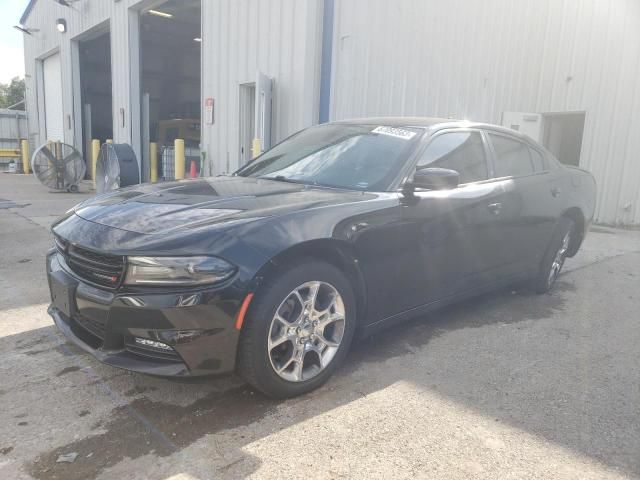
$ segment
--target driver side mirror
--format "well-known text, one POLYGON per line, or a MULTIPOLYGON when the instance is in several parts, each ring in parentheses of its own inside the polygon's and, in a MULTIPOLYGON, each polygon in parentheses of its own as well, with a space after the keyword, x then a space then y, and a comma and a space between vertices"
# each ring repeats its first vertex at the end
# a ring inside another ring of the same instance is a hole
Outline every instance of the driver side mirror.
POLYGON ((454 170, 442 168, 422 168, 415 171, 413 178, 405 184, 405 190, 409 189, 412 191, 416 188, 435 190, 439 190, 452 189, 457 187, 459 183, 459 173, 454 170))

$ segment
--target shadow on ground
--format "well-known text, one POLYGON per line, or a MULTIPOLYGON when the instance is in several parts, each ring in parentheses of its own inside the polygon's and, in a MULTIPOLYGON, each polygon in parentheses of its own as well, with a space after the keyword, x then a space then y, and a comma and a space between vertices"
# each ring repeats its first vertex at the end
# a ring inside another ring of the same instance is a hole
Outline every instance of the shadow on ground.
MULTIPOLYGON (((410 363, 430 341, 447 332, 491 326, 503 326, 551 318, 564 308, 566 299, 572 295, 574 288, 571 282, 561 281, 553 295, 539 296, 523 292, 507 291, 481 297, 446 309, 398 328, 358 342, 344 367, 326 387, 303 397, 287 401, 293 413, 278 428, 284 428, 358 399, 400 380, 410 381, 472 407, 484 414, 599 460, 604 463, 633 474, 640 474, 640 459, 634 459, 622 452, 609 452, 609 443, 602 440, 612 433, 601 430, 601 419, 610 406, 597 400, 569 424, 563 414, 563 408, 584 409, 584 399, 592 385, 584 385, 585 391, 573 393, 562 390, 562 383, 551 377, 548 382, 526 378, 536 373, 526 371, 541 360, 527 352, 507 349, 491 353, 487 364, 486 352, 478 351, 479 363, 450 366, 433 364, 422 378, 408 377, 400 369, 395 377, 375 377, 376 365, 403 357, 410 363), (313 402, 323 399, 323 410, 295 408, 299 404, 313 402), (362 373, 369 375, 368 381, 351 385, 350 378, 362 373), (538 397, 539 401, 524 401, 522 395, 538 397)), ((107 420, 94 426, 99 433, 55 449, 41 456, 29 466, 29 473, 38 479, 67 478, 88 478, 128 457, 133 459, 151 453, 164 457, 180 451, 205 435, 248 425, 276 412, 281 402, 271 400, 241 384, 225 391, 209 392, 191 404, 181 406, 147 398, 172 381, 154 379, 155 386, 145 386, 145 377, 136 377, 136 387, 120 395, 136 397, 126 405, 115 408, 107 420), (76 451, 80 457, 73 465, 56 463, 58 455, 76 451)), ((243 453, 240 458, 220 468, 219 473, 229 469, 240 475, 247 475, 259 467, 259 460, 243 453)), ((194 381, 186 391, 209 390, 212 384, 229 379, 194 381)), ((260 434, 249 433, 239 441, 241 447, 273 432, 261 430, 260 434)), ((634 425, 620 425, 620 436, 633 435, 634 425)), ((36 344, 18 344, 18 348, 30 348, 35 355, 41 347, 36 344)), ((558 338, 569 338, 570 332, 557 329, 558 338)), ((81 367, 68 367, 57 374, 62 375, 81 367)))

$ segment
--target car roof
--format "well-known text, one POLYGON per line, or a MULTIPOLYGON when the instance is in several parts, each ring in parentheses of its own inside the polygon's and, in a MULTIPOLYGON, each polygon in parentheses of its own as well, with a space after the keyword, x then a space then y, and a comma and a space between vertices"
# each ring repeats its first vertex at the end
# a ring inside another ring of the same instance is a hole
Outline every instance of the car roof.
POLYGON ((335 124, 370 125, 381 125, 393 127, 410 127, 429 128, 435 131, 448 128, 458 128, 463 127, 480 128, 486 130, 490 130, 512 136, 539 147, 541 146, 529 137, 511 129, 497 125, 472 121, 447 118, 429 117, 420 117, 380 116, 378 117, 365 117, 342 120, 331 122, 335 124))
POLYGON ((380 117, 370 117, 356 118, 336 121, 331 123, 362 125, 381 125, 395 127, 428 127, 442 123, 447 123, 456 122, 459 120, 431 117, 412 117, 382 116, 380 117))

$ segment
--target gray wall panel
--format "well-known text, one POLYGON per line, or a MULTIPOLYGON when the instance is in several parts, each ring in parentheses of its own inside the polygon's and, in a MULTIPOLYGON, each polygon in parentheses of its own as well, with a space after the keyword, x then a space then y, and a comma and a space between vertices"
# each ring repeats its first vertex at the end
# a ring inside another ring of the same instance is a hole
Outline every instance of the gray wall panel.
POLYGON ((608 223, 640 224, 640 120, 637 114, 640 108, 640 3, 634 0, 599 1, 545 0, 514 1, 510 0, 487 0, 483 2, 424 0, 336 0, 336 20, 334 36, 332 119, 373 115, 416 115, 461 118, 500 124, 503 111, 545 112, 587 111, 581 164, 596 175, 599 188, 596 219, 608 223))

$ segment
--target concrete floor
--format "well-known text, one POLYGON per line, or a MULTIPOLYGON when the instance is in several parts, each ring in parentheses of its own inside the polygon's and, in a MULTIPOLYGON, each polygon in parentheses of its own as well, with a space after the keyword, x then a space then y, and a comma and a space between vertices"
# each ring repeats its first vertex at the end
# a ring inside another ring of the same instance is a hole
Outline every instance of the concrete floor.
POLYGON ((324 388, 298 399, 276 402, 254 392, 235 377, 184 383, 132 374, 102 365, 66 342, 45 313, 48 297, 43 258, 52 241, 47 227, 52 219, 88 195, 48 192, 30 177, 1 174, 0 198, 19 205, 10 209, 0 200, 0 469, 1 479, 102 479, 317 478, 520 478, 640 478, 640 233, 594 226, 580 254, 569 262, 553 294, 539 296, 526 291, 504 290, 445 310, 357 344, 344 367, 324 388), (60 454, 78 453, 74 463, 55 463, 60 454))

